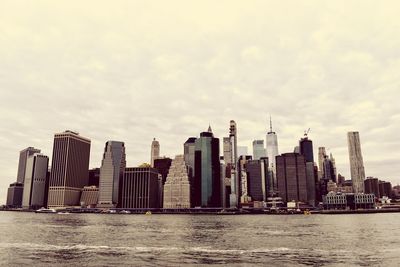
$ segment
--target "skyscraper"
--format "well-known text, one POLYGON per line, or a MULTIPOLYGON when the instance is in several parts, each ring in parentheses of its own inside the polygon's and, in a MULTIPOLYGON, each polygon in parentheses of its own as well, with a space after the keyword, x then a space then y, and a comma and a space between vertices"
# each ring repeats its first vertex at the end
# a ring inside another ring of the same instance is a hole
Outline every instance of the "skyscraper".
POLYGON ((195 171, 194 173, 195 163, 195 142, 197 138, 195 137, 189 137, 187 141, 184 144, 184 160, 187 167, 190 184, 191 190, 190 189, 191 197, 191 202, 192 206, 194 205, 195 193, 195 184, 194 179, 195 171))
POLYGON ((278 184, 278 191, 279 195, 283 200, 285 202, 294 201, 298 202, 308 203, 307 187, 306 166, 304 156, 296 153, 285 153, 281 155, 276 157, 276 164, 277 172, 276 172, 278 184))
POLYGON ((348 132, 347 136, 348 144, 349 155, 350 165, 351 178, 353 185, 354 193, 363 193, 364 191, 365 169, 364 171, 363 159, 361 151, 361 146, 360 141, 359 132, 348 132))
POLYGON ((172 162, 166 181, 164 185, 164 190, 163 199, 164 197, 163 206, 165 208, 191 208, 190 195, 190 184, 184 159, 184 155, 177 155, 172 162))
POLYGON ((238 165, 238 161, 237 140, 237 128, 236 123, 234 120, 230 120, 230 132, 229 136, 231 151, 230 167, 231 175, 230 174, 231 180, 231 186, 230 203, 230 207, 232 208, 236 208, 238 207, 239 199, 239 186, 238 165))
POLYGON ((263 157, 266 157, 266 149, 264 147, 264 140, 254 140, 253 143, 253 160, 258 160, 263 157))
POLYGON ((115 141, 106 142, 103 156, 102 163, 100 170, 99 189, 99 196, 98 205, 104 207, 117 207, 120 200, 119 198, 120 194, 120 182, 124 174, 126 166, 126 160, 125 147, 123 142, 115 141))
POLYGON ((326 150, 325 147, 319 147, 318 150, 318 180, 322 179, 324 176, 323 167, 323 163, 325 159, 326 154, 326 150))
POLYGON ((219 148, 219 139, 214 137, 210 127, 208 131, 200 133, 200 138, 196 139, 195 144, 195 161, 194 194, 193 202, 194 206, 209 207, 221 207, 221 190, 220 171, 219 148))
POLYGON ((162 184, 164 184, 167 178, 168 174, 172 161, 172 159, 167 157, 162 157, 164 158, 159 158, 154 160, 154 168, 161 174, 162 180, 162 184))
POLYGON ((232 153, 231 142, 229 137, 223 137, 223 156, 225 164, 227 164, 227 165, 232 163, 232 153))
POLYGON ((157 141, 154 137, 151 146, 151 167, 154 167, 154 160, 160 157, 160 145, 158 141, 157 141))
POLYGON ((18 169, 17 178, 17 182, 20 183, 24 184, 25 174, 26 166, 26 162, 29 156, 30 156, 36 153, 40 153, 41 152, 40 149, 37 149, 33 147, 29 147, 21 151, 20 152, 19 162, 18 169))
POLYGON ((24 184, 23 197, 22 206, 25 208, 30 208, 35 209, 47 206, 47 201, 48 181, 47 177, 48 165, 49 160, 47 156, 37 153, 36 153, 28 157, 26 161, 26 168, 24 184))
POLYGON ((304 156, 306 167, 307 188, 307 192, 308 202, 309 204, 314 206, 316 203, 316 178, 314 170, 314 166, 313 145, 312 140, 308 138, 308 132, 306 132, 303 138, 301 138, 299 142, 299 146, 300 154, 304 156))
POLYGON ((238 184, 240 185, 239 189, 240 203, 247 203, 251 201, 251 199, 248 193, 248 182, 247 171, 246 167, 248 160, 250 160, 253 158, 250 156, 245 156, 241 155, 240 157, 239 155, 238 171, 238 175, 240 183, 238 184))
POLYGON ((139 167, 135 168, 126 168, 124 174, 121 184, 121 201, 120 208, 160 208, 159 193, 159 186, 161 182, 158 177, 159 175, 156 169, 149 167, 139 167))
POLYGON ((79 135, 80 134, 68 130, 62 133, 57 133, 54 137, 53 152, 49 185, 48 206, 51 207, 57 207, 74 206, 79 205, 81 190, 88 182, 88 172, 91 141, 88 139, 79 135))
POLYGON ((270 178, 268 170, 268 158, 264 157, 258 160, 249 160, 246 165, 248 185, 248 193, 253 201, 267 201, 267 197, 272 195, 273 188, 272 181, 270 178))
POLYGON ((269 166, 271 173, 272 176, 274 180, 274 184, 278 184, 276 182, 276 158, 279 154, 278 149, 278 145, 277 134, 273 131, 272 126, 272 119, 270 116, 270 130, 267 134, 266 139, 266 145, 267 155, 269 162, 269 166))

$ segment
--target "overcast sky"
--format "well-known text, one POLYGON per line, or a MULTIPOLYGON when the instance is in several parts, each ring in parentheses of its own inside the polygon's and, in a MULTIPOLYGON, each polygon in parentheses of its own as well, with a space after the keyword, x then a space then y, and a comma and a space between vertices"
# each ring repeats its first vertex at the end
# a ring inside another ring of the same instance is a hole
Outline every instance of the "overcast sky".
POLYGON ((238 144, 250 146, 253 139, 264 139, 268 128, 267 117, 272 114, 274 129, 278 133, 279 152, 292 152, 305 129, 312 128, 309 137, 313 140, 315 155, 319 146, 325 146, 336 158, 338 171, 350 179, 346 133, 353 130, 360 132, 366 174, 390 181, 395 184, 400 183, 400 141, 400 28, 400 1, 148 1, 0 1, 0 203, 5 203, 7 186, 16 180, 19 151, 32 145, 51 157, 54 133, 71 129, 92 140, 90 167, 100 167, 104 144, 108 140, 125 141, 128 166, 135 166, 143 162, 149 162, 151 141, 154 136, 160 141, 161 154, 172 157, 183 152, 183 144, 189 136, 198 136, 210 123, 216 136, 222 138, 228 134, 229 122, 233 118, 238 123, 238 144))

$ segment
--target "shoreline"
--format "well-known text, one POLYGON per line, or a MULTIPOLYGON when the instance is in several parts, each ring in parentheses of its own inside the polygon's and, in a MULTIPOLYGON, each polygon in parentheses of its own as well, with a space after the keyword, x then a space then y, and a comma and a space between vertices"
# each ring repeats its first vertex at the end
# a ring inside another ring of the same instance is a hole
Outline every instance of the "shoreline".
MULTIPOLYGON (((76 208, 65 208, 56 210, 56 212, 47 212, 53 214, 99 214, 122 215, 199 215, 320 215, 332 215, 355 214, 393 213, 400 213, 400 208, 365 209, 351 210, 308 210, 310 211, 302 210, 281 210, 278 212, 258 209, 226 210, 208 210, 204 209, 182 210, 166 210, 158 209, 154 210, 150 209, 111 209, 113 212, 109 210, 76 208)), ((12 209, 0 209, 0 211, 4 211, 34 213, 41 213, 34 210, 12 209)))

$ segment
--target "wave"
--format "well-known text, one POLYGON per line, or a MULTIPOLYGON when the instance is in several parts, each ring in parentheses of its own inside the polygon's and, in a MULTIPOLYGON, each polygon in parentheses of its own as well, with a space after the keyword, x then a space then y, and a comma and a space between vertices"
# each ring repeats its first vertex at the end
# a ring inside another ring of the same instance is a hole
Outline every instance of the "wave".
POLYGON ((125 251, 150 252, 168 252, 199 253, 224 254, 239 254, 258 253, 262 253, 285 252, 298 250, 284 247, 270 248, 244 249, 220 249, 209 247, 175 247, 171 246, 165 247, 139 246, 130 247, 126 246, 122 246, 92 245, 77 244, 67 245, 38 244, 36 243, 0 243, 0 248, 5 249, 22 249, 27 250, 60 251, 92 251, 101 252, 116 251, 120 252, 125 251))

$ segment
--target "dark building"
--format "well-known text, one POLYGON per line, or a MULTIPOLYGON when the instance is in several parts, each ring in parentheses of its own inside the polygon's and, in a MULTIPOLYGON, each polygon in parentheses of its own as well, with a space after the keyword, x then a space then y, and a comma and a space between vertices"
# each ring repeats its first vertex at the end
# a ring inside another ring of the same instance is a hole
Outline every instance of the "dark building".
POLYGON ((369 177, 365 180, 364 181, 364 189, 366 194, 373 194, 376 196, 374 197, 380 198, 379 182, 378 178, 375 178, 369 177))
POLYGON ((193 207, 193 201, 195 197, 195 188, 194 177, 195 157, 195 141, 198 139, 195 137, 189 137, 187 141, 184 144, 184 160, 187 167, 188 174, 190 183, 190 196, 193 207))
POLYGON ((284 202, 294 201, 299 202, 308 203, 307 186, 306 167, 305 160, 304 156, 296 153, 285 153, 281 155, 276 157, 276 165, 277 171, 276 171, 278 187, 278 193, 284 202))
POLYGON ((158 172, 155 168, 147 167, 137 167, 135 168, 126 168, 122 181, 121 185, 122 189, 121 198, 121 203, 120 208, 160 208, 159 194, 160 186, 161 181, 159 181, 158 176, 158 172))
POLYGON ((171 159, 167 157, 165 158, 160 158, 154 159, 154 168, 157 169, 158 173, 161 174, 162 178, 162 184, 164 185, 168 175, 169 169, 171 165, 172 159, 171 159))
POLYGON ((392 186, 390 182, 383 181, 379 181, 379 189, 380 197, 387 196, 385 197, 390 197, 392 194, 392 186))
POLYGON ((194 190, 193 206, 198 207, 198 206, 205 207, 222 207, 221 194, 220 168, 219 153, 219 139, 214 137, 210 126, 208 130, 209 131, 200 133, 200 138, 196 139, 195 144, 195 151, 194 186, 193 190, 194 190))
POLYGON ((269 174, 268 167, 269 163, 268 162, 268 158, 264 157, 258 160, 249 160, 246 165, 247 176, 248 190, 249 195, 253 201, 267 201, 267 196, 272 196, 273 190, 273 185, 272 178, 269 174))
POLYGON ((313 151, 313 145, 311 139, 310 141, 306 135, 305 137, 300 139, 299 144, 300 150, 300 154, 304 156, 306 162, 314 162, 313 151))
POLYGON ((22 207, 23 189, 23 184, 21 183, 16 182, 9 185, 11 186, 8 188, 7 201, 6 203, 7 207, 14 208, 18 208, 22 207))
POLYGON ((89 170, 89 175, 88 186, 96 186, 97 188, 99 187, 100 173, 100 168, 94 168, 89 170))
POLYGON ((62 133, 55 134, 54 138, 50 180, 49 182, 48 205, 50 207, 55 207, 78 206, 80 201, 81 193, 82 188, 88 184, 88 173, 91 141, 88 139, 81 136, 77 133, 68 130, 62 133))
POLYGON ((317 174, 315 174, 314 162, 313 149, 313 145, 312 141, 308 137, 306 132, 304 136, 304 137, 300 139, 299 144, 299 146, 300 154, 303 155, 306 163, 306 167, 307 187, 308 203, 311 205, 316 205, 317 197, 317 191, 316 186, 318 178, 317 174))
POLYGON ((323 163, 324 174, 323 179, 327 180, 328 181, 332 181, 336 183, 337 182, 336 179, 335 173, 334 166, 332 162, 329 158, 328 156, 325 156, 323 163))

